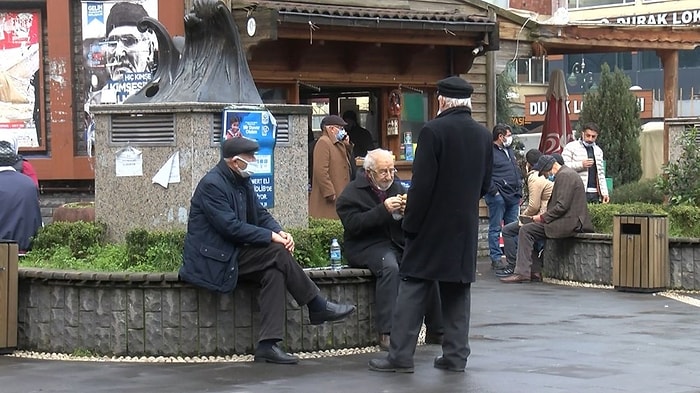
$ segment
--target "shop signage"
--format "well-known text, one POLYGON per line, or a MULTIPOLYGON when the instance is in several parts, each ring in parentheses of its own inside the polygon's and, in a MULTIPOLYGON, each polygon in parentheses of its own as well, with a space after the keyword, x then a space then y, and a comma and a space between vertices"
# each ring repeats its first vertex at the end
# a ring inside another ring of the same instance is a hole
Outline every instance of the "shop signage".
MULTIPOLYGON (((544 121, 547 105, 546 95, 529 95, 525 96, 525 123, 540 122, 544 121)), ((653 91, 649 90, 632 91, 637 98, 640 108, 640 118, 652 118, 653 98, 653 91)), ((582 108, 584 104, 582 94, 578 93, 576 94, 571 94, 567 102, 567 106, 571 121, 577 121, 582 108)))
POLYGON ((689 25, 700 24, 700 9, 690 10, 665 12, 641 15, 624 16, 607 18, 607 20, 618 24, 633 25, 647 25, 652 26, 675 25, 689 25))

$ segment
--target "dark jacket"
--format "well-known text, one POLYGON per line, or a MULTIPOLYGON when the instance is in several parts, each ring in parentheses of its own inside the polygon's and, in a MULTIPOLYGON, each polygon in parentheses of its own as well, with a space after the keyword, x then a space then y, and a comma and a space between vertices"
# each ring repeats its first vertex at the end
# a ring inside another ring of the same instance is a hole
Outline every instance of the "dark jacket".
POLYGON ((226 293, 235 289, 238 277, 238 251, 243 244, 263 246, 270 244, 272 236, 271 231, 278 232, 283 229, 258 201, 251 181, 236 175, 222 160, 205 175, 198 184, 191 201, 182 265, 179 272, 180 278, 192 284, 216 291, 226 293))
POLYGON ((465 107, 447 109, 435 119, 426 123, 420 132, 403 224, 406 241, 400 272, 402 276, 450 282, 469 283, 475 281, 479 212, 479 200, 488 190, 491 184, 492 150, 491 132, 471 118, 471 111, 465 107))
POLYGON ((572 169, 563 165, 556 174, 556 177, 546 212, 541 216, 545 223, 544 227, 547 238, 560 238, 571 237, 577 233, 586 232, 593 232, 594 229, 588 211, 585 189, 579 175, 572 169))
POLYGON ((31 240, 36 234, 42 223, 37 187, 29 177, 13 170, 2 170, 0 174, 0 239, 12 240, 17 242, 19 250, 24 251, 31 250, 31 240))
MULTIPOLYGON (((344 254, 350 265, 356 267, 362 267, 367 266, 367 259, 381 258, 386 251, 391 248, 402 250, 404 245, 404 238, 401 226, 401 220, 394 220, 377 195, 372 189, 364 171, 360 170, 355 180, 348 184, 336 202, 336 209, 344 227, 344 254)), ((387 197, 405 193, 405 189, 397 179, 387 191, 387 197)))
POLYGON ((515 153, 511 147, 505 148, 499 146, 495 143, 492 143, 493 147, 493 166, 491 184, 489 191, 489 195, 494 195, 499 191, 506 203, 510 205, 519 203, 522 196, 522 177, 521 172, 517 164, 515 153))

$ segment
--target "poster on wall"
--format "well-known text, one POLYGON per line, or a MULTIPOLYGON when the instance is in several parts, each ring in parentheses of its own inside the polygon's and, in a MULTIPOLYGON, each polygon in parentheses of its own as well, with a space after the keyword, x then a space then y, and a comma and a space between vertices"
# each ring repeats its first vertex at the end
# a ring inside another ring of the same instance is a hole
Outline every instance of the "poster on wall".
POLYGON ((157 19, 158 0, 133 0, 129 1, 83 1, 81 5, 82 15, 84 79, 86 98, 85 112, 89 114, 89 105, 98 104, 120 104, 150 81, 156 68, 157 56, 157 39, 153 31, 140 32, 136 25, 143 17, 148 16, 157 19))
POLYGON ((10 12, 0 11, 0 131, 8 131, 14 134, 18 141, 18 147, 39 147, 38 126, 40 119, 40 78, 39 74, 40 58, 40 15, 38 11, 28 11, 10 12))
POLYGON ((259 144, 259 150, 255 155, 256 161, 249 164, 249 168, 253 173, 250 177, 259 201, 264 208, 274 208, 274 175, 273 171, 274 165, 273 153, 276 140, 276 121, 270 112, 266 110, 250 110, 243 108, 229 107, 224 110, 223 117, 222 143, 228 139, 240 137, 255 139, 259 144))

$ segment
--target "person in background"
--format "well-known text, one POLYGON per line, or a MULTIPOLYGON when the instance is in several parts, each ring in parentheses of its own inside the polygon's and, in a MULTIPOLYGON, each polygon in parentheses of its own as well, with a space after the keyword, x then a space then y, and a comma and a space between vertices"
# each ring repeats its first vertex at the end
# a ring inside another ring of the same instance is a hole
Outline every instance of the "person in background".
POLYGON ((34 183, 37 188, 39 186, 37 174, 30 162, 22 157, 19 153, 19 147, 17 139, 11 131, 0 131, 0 161, 13 167, 16 171, 29 177, 34 183))
POLYGON ((352 145, 344 128, 347 124, 343 119, 336 115, 331 115, 323 118, 321 123, 322 133, 315 145, 313 154, 312 185, 309 197, 309 215, 313 217, 338 219, 335 207, 336 199, 350 181, 355 177, 355 163, 352 157, 352 145))
POLYGON ((550 155, 542 155, 533 168, 541 176, 555 178, 550 199, 545 213, 532 216, 533 222, 525 224, 521 227, 518 236, 518 243, 515 273, 499 280, 504 283, 520 283, 532 281, 532 272, 538 272, 541 266, 533 267, 533 254, 535 243, 548 238, 564 238, 573 236, 578 233, 593 232, 593 226, 589 214, 583 185, 575 171, 570 168, 561 165, 550 155))
MULTIPOLYGON (((536 149, 530 149, 525 156, 526 160, 527 174, 528 204, 525 210, 521 214, 521 216, 530 217, 545 213, 552 192, 553 182, 546 178, 539 176, 538 172, 532 169, 542 155, 540 151, 536 149)), ((513 274, 516 264, 517 238, 522 224, 519 219, 504 226, 502 233, 504 241, 504 250, 508 264, 502 275, 505 276, 513 274)), ((533 263, 533 270, 530 277, 535 281, 541 280, 541 272, 536 269, 539 265, 533 263)), ((538 244, 533 251, 538 255, 532 257, 539 258, 539 252, 542 248, 542 244, 538 244)))
POLYGON ((286 316, 287 290, 297 303, 308 307, 310 323, 315 325, 344 319, 355 310, 355 306, 334 303, 320 296, 318 288, 292 256, 295 246, 292 235, 284 231, 278 223, 259 202, 252 183, 248 166, 256 160, 255 153, 260 147, 255 140, 240 137, 225 140, 222 150, 222 160, 199 181, 192 198, 183 255, 183 263, 179 271, 179 278, 194 285, 218 292, 227 293, 234 290, 239 279, 252 281, 260 285, 259 303, 260 315, 259 338, 254 357, 255 362, 294 364, 298 362, 298 358, 282 351, 276 343, 283 339, 286 316))
MULTIPOLYGON (((351 267, 369 268, 376 278, 375 302, 376 308, 376 322, 380 349, 388 350, 392 318, 400 281, 399 267, 404 247, 404 235, 401 227, 405 204, 403 196, 406 192, 403 185, 394 179, 396 171, 392 152, 381 149, 368 151, 363 164, 364 170, 360 170, 355 180, 349 183, 337 200, 336 209, 344 228, 344 239, 345 255, 351 267)), ((427 326, 426 343, 431 344, 440 343, 442 335, 439 296, 437 285, 435 285, 427 309, 425 321, 427 326)))
POLYGON ((7 141, 3 140, 0 143, 0 239, 12 240, 17 242, 21 255, 31 249, 31 242, 41 226, 42 222, 37 187, 30 177, 20 173, 15 168, 16 162, 16 154, 6 154, 14 151, 14 147, 7 141))
POLYGON ((588 123, 583 126, 581 137, 579 140, 569 142, 564 148, 562 152, 562 156, 566 165, 578 173, 582 181, 585 188, 586 199, 590 203, 609 203, 609 197, 603 164, 604 158, 602 149, 596 143, 600 130, 596 123, 588 123))
POLYGON ((348 110, 343 113, 342 118, 348 124, 345 128, 353 145, 353 157, 364 157, 367 153, 367 152, 375 147, 371 134, 368 130, 360 126, 356 112, 352 110, 348 110))
POLYGON ((483 197, 488 207, 489 217, 488 242, 491 266, 497 276, 504 276, 508 273, 507 269, 508 265, 499 244, 499 239, 502 229, 502 225, 506 225, 516 221, 518 217, 522 195, 522 184, 521 171, 517 164, 515 153, 511 146, 513 138, 510 126, 499 124, 492 129, 493 147, 493 170, 489 192, 483 197))
POLYGON ((426 123, 420 131, 415 159, 413 163, 411 185, 408 191, 404 217, 402 226, 406 241, 399 272, 401 279, 393 317, 389 354, 385 357, 370 360, 369 367, 371 371, 412 373, 414 369, 414 354, 428 299, 434 285, 438 281, 443 319, 442 355, 435 357, 433 367, 447 371, 464 372, 471 350, 469 346, 470 296, 471 283, 475 281, 479 226, 478 206, 480 198, 487 192, 491 183, 492 153, 491 133, 471 117, 471 95, 474 89, 467 81, 457 76, 437 81, 438 103, 438 116, 426 123))

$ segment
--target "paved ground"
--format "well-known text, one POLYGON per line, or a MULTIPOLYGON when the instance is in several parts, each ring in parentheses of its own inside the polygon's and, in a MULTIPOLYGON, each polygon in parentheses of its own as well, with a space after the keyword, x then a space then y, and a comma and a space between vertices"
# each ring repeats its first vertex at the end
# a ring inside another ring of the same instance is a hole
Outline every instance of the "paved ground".
POLYGON ((596 289, 546 284, 501 284, 490 274, 486 261, 479 266, 484 273, 472 290, 473 299, 471 333, 472 354, 466 373, 450 373, 432 368, 432 358, 441 351, 438 346, 420 346, 416 352, 416 374, 390 374, 370 372, 366 367, 368 360, 384 353, 373 353, 302 361, 298 366, 286 366, 251 363, 167 364, 100 363, 34 360, 0 356, 0 393, 57 392, 381 392, 471 392, 478 393, 524 392, 531 393, 577 392, 700 393, 700 297, 696 294, 672 298, 662 295, 617 292, 609 289, 596 289))

